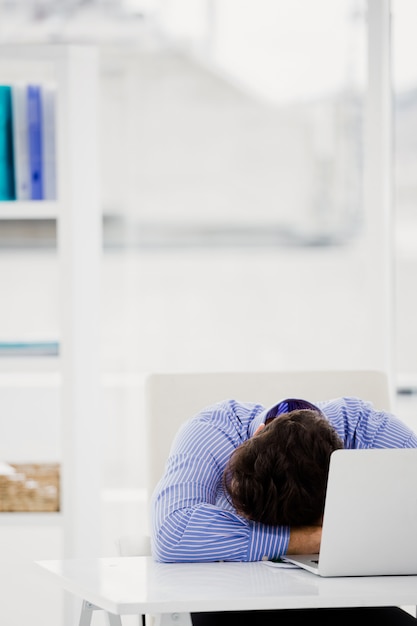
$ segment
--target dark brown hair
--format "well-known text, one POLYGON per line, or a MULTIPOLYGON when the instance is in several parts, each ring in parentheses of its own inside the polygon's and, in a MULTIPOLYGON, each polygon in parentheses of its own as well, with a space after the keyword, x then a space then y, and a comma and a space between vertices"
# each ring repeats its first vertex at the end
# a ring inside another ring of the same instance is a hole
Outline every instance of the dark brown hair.
POLYGON ((319 410, 293 410, 274 418, 260 433, 246 441, 233 452, 224 471, 224 486, 227 494, 238 513, 251 520, 272 525, 308 525, 318 523, 323 513, 330 456, 335 449, 342 448, 343 444, 335 430, 319 410))

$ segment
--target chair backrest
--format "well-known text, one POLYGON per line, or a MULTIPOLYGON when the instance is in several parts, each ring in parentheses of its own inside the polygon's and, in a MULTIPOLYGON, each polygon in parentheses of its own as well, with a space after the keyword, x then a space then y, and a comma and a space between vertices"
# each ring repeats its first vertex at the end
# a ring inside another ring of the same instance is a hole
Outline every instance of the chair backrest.
POLYGON ((210 404, 226 399, 260 403, 268 407, 286 397, 304 398, 312 402, 344 396, 356 396, 372 402, 377 409, 390 411, 391 399, 387 376, 384 372, 365 370, 317 371, 242 372, 208 373, 166 373, 150 374, 145 383, 145 389, 148 467, 147 488, 149 497, 163 473, 165 464, 173 440, 180 426, 201 409, 210 404))

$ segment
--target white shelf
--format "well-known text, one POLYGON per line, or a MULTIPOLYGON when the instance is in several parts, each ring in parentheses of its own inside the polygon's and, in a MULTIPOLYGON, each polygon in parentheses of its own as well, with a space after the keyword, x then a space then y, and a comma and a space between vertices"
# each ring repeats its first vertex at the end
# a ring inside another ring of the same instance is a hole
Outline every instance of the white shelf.
POLYGON ((0 204, 0 220, 15 220, 54 219, 58 218, 59 209, 59 205, 57 202, 45 201, 2 201, 0 204))
POLYGON ((22 525, 26 526, 49 525, 53 526, 56 525, 61 525, 63 517, 61 512, 0 512, 0 526, 9 526, 22 525))
MULTIPOLYGON (((31 526, 44 525, 57 526, 62 524, 63 516, 61 512, 0 512, 0 526, 31 526)), ((109 488, 101 490, 101 501, 102 505, 112 505, 119 506, 124 504, 145 505, 147 498, 147 491, 143 488, 109 488)))
POLYGON ((61 374, 59 370, 53 371, 37 371, 33 369, 32 370, 18 371, 0 371, 0 388, 13 388, 17 389, 22 388, 44 388, 48 389, 53 388, 57 388, 61 382, 61 374))
POLYGON ((54 83, 57 95, 56 124, 57 201, 24 201, 0 202, 0 220, 31 220, 56 219, 58 248, 60 322, 59 326, 60 356, 0 357, 0 387, 22 389, 33 387, 58 388, 59 400, 61 450, 61 513, 0 513, 0 524, 60 524, 63 531, 63 556, 69 558, 79 556, 97 556, 100 546, 100 473, 98 433, 100 429, 99 304, 99 278, 102 247, 101 234, 101 220, 98 186, 98 51, 94 45, 0 45, 0 83, 11 84, 15 81, 54 83))
POLYGON ((15 377, 23 374, 24 376, 28 374, 59 371, 60 367, 60 357, 53 355, 39 356, 41 355, 31 356, 20 356, 0 356, 0 378, 5 374, 9 374, 15 377))

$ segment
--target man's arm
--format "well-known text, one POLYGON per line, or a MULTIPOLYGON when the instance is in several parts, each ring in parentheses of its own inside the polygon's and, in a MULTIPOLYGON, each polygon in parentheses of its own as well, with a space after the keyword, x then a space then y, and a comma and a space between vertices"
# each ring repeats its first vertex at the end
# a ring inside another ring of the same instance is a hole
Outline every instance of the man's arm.
POLYGON ((291 528, 289 541, 288 545, 287 554, 309 554, 318 553, 320 549, 321 538, 322 530, 322 526, 305 526, 301 527, 295 527, 291 528))
POLYGON ((256 561, 265 557, 276 557, 286 552, 288 543, 289 531, 288 527, 270 527, 247 520, 238 515, 227 499, 222 488, 223 470, 230 455, 246 436, 247 426, 241 427, 244 420, 241 415, 234 424, 233 417, 225 409, 224 416, 220 411, 206 419, 193 419, 179 433, 168 461, 165 474, 154 493, 152 506, 153 552, 155 560, 169 562, 212 561, 220 560, 243 561, 256 561))
POLYGON ((336 430, 344 443, 344 448, 417 448, 417 435, 405 424, 395 416, 387 412, 376 410, 371 403, 355 397, 346 397, 324 402, 317 403, 336 430))

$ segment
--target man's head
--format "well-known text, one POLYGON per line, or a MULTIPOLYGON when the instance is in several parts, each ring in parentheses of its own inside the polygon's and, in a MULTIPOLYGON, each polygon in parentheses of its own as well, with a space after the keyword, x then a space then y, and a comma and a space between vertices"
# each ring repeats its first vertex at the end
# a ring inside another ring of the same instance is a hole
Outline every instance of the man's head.
POLYGON ((318 409, 301 409, 282 414, 271 421, 257 434, 245 442, 234 451, 225 469, 224 476, 224 485, 233 505, 240 514, 249 519, 271 525, 308 525, 318 523, 323 513, 330 457, 332 451, 343 447, 343 443, 334 429, 318 409))

